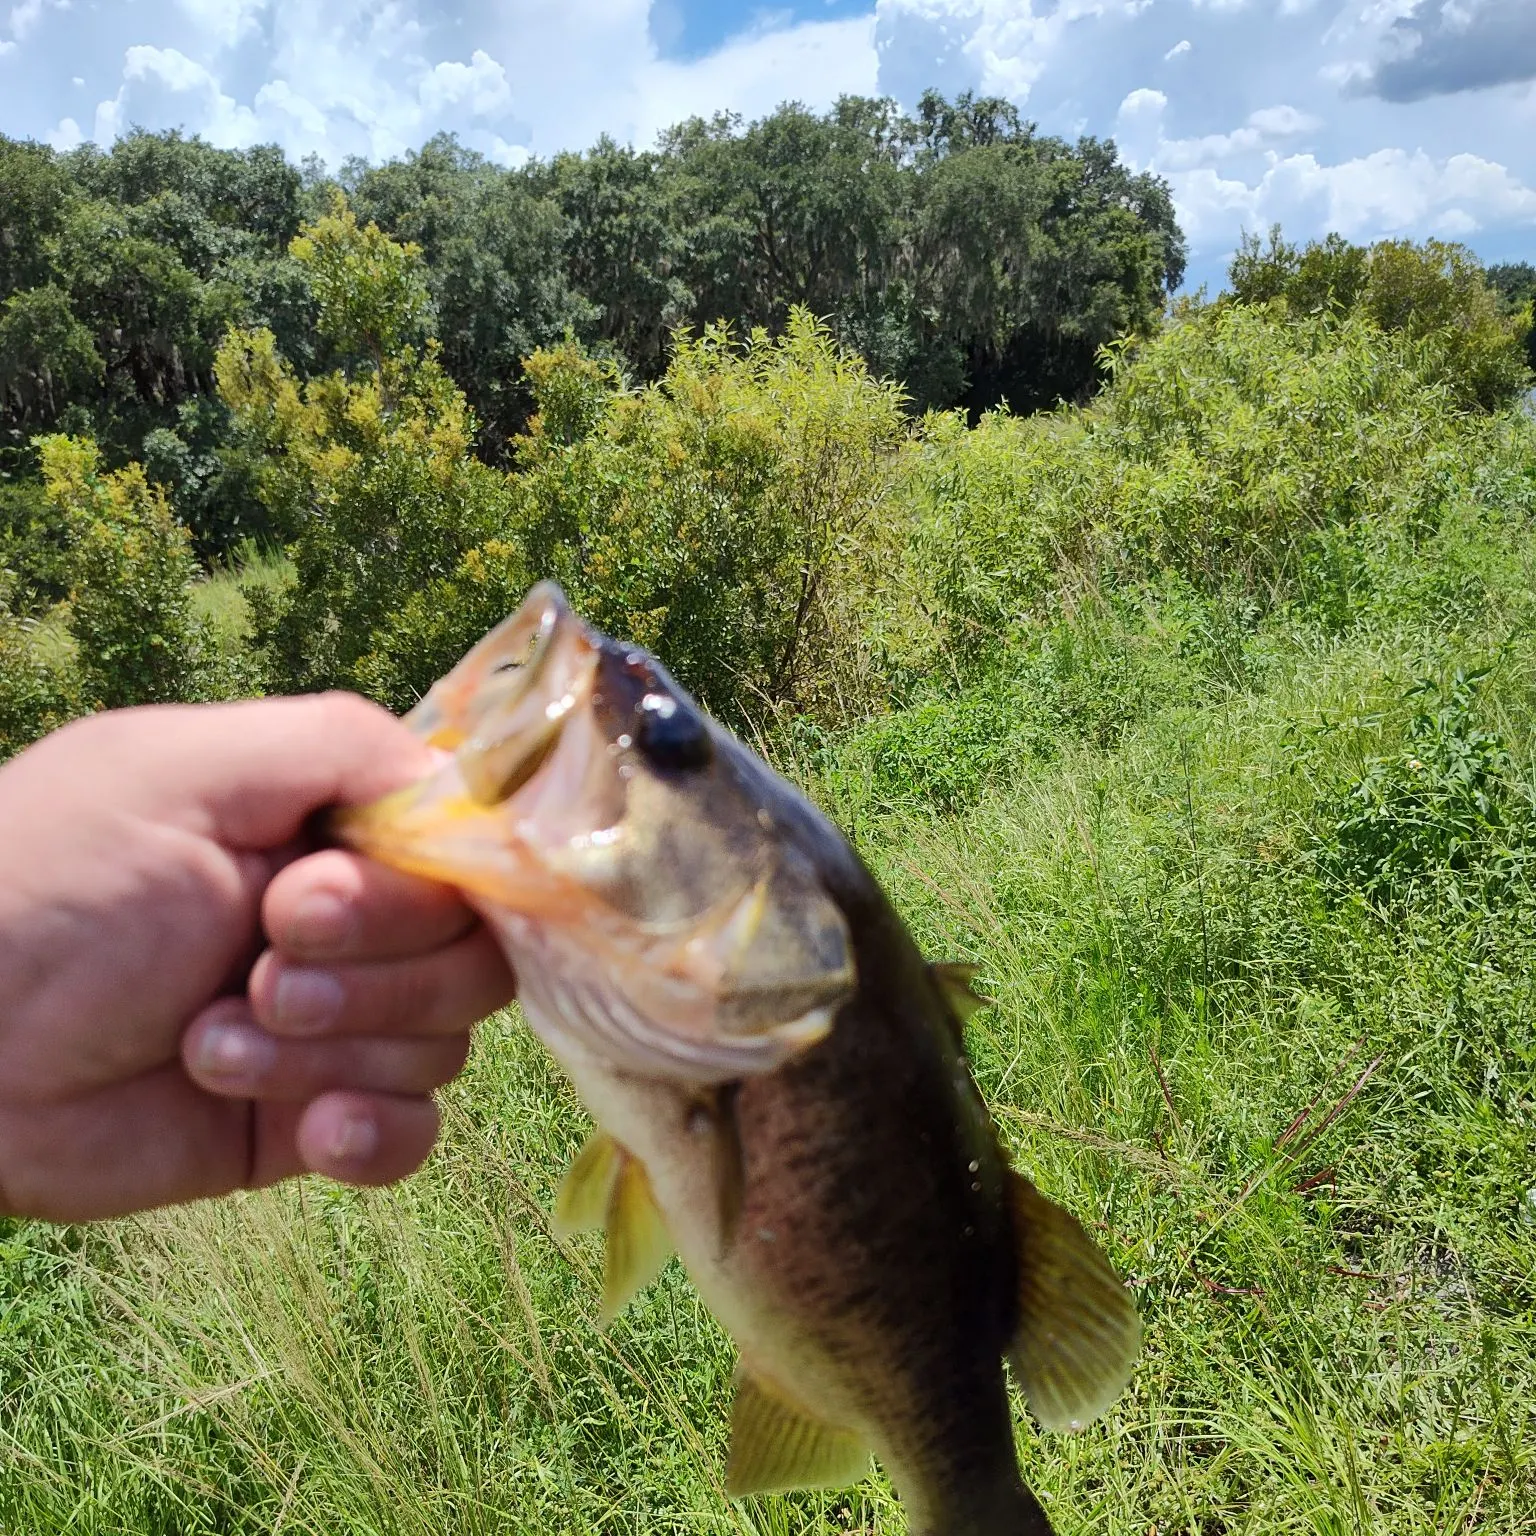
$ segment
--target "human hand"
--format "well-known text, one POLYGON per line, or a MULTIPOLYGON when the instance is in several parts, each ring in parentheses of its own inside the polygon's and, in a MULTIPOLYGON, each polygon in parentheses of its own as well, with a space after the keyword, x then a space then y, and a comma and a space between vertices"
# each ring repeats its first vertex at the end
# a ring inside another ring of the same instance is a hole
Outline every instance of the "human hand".
POLYGON ((263 1185, 309 1169, 357 1183, 386 1183, 415 1169, 431 1149, 439 1122, 430 1094, 463 1065, 470 1025, 510 999, 513 982, 497 946, 453 892, 338 850, 307 851, 305 821, 325 806, 364 803, 427 772, 433 755, 388 714, 357 697, 338 694, 222 705, 162 706, 101 714, 63 728, 0 768, 0 1212, 61 1220, 91 1219, 263 1185))

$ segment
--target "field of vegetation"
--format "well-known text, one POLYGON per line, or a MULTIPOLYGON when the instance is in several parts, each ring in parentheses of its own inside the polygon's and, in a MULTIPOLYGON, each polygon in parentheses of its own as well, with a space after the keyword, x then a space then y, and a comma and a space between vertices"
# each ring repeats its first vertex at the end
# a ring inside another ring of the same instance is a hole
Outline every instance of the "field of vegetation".
MULTIPOLYGON (((976 962, 991 1003, 967 1027, 976 1074, 1017 1163, 1090 1226, 1137 1294, 1147 1338, 1133 1386, 1104 1422, 1075 1437, 1041 1436, 1018 1407, 1019 1457, 1063 1536, 1388 1536, 1536 1532, 1536 422, 1528 408, 1531 269, 1488 274, 1455 246, 1249 243, 1223 295, 1121 320, 1097 355, 1098 394, 1036 416, 914 409, 915 388, 806 307, 677 336, 653 371, 574 326, 526 350, 516 431, 494 454, 438 325, 432 265, 326 187, 285 258, 316 319, 304 357, 256 314, 223 329, 192 404, 219 427, 201 481, 156 473, 153 446, 132 454, 126 405, 57 400, 0 485, 0 752, 83 710, 131 702, 347 685, 403 708, 539 576, 555 576, 594 622, 643 642, 844 824, 932 956, 976 962), (238 483, 251 515, 233 528, 198 486, 238 483)), ((721 1488, 733 1352, 674 1262, 606 1335, 597 1328, 598 1248, 551 1233, 552 1191, 587 1127, 572 1093, 511 1011, 484 1024, 466 1074, 444 1094, 445 1140, 423 1172, 388 1192, 304 1185, 82 1229, 0 1220, 0 1532, 313 1533, 900 1532, 888 1485, 728 1503, 721 1488)))

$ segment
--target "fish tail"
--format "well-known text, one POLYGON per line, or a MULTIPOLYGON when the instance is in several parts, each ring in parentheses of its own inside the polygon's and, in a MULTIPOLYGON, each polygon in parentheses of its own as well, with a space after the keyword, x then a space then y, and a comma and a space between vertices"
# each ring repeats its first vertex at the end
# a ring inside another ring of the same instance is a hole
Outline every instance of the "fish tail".
POLYGON ((958 1502, 924 1511, 923 1516, 909 1524, 909 1536, 1054 1536, 1054 1530, 1042 1506, 1016 1473, 989 1492, 981 1493, 973 1488, 958 1502))

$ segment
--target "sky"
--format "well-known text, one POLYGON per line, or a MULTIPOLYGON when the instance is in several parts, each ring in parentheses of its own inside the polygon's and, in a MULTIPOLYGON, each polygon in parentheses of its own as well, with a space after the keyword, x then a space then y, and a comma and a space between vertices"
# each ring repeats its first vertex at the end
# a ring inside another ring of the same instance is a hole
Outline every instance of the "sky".
POLYGON ((793 0, 764 9, 738 0, 0 0, 0 132, 70 147, 88 138, 104 144, 131 127, 182 128, 225 146, 277 141, 294 157, 315 153, 333 167, 352 154, 380 161, 447 129, 501 164, 588 146, 602 133, 643 146, 678 119, 730 109, 752 119, 791 99, 822 109, 842 94, 890 95, 910 108, 925 87, 1007 96, 1046 132, 1114 138, 1127 162, 1168 178, 1191 249, 1190 282, 1216 286, 1241 232, 1280 223, 1293 241, 1336 230, 1355 240, 1434 236, 1465 241, 1487 261, 1536 258, 1536 0, 793 0))

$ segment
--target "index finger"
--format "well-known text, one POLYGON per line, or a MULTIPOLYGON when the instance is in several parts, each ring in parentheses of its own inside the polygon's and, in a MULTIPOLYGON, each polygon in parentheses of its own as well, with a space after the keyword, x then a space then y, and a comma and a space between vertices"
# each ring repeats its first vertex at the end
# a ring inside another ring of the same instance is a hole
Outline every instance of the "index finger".
POLYGON ((313 813, 330 806, 364 804, 429 773, 438 757, 384 709, 356 695, 338 692, 214 705, 164 707, 164 728, 156 733, 157 751, 176 760, 172 787, 180 804, 191 798, 207 821, 198 829, 228 848, 269 849, 293 840, 313 813))

